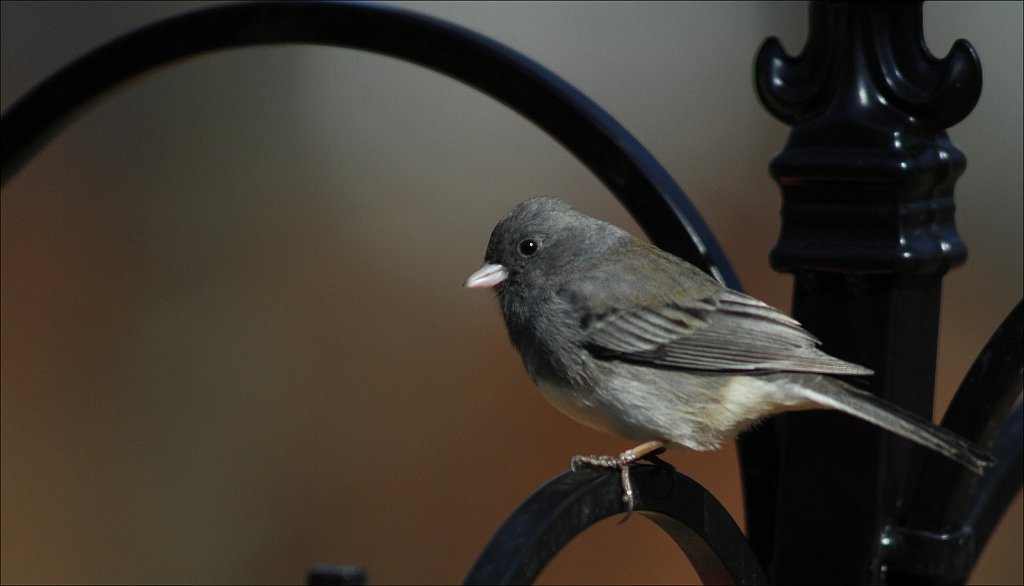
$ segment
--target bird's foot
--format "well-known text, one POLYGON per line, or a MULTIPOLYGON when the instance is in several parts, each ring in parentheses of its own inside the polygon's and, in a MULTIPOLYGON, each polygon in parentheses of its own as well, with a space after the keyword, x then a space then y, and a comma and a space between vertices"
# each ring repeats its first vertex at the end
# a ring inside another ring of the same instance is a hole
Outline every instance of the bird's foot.
POLYGON ((574 455, 571 461, 571 468, 574 472, 583 467, 615 468, 619 470, 623 494, 622 499, 627 509, 626 514, 620 522, 625 522, 632 514, 635 504, 635 498, 629 471, 630 465, 637 460, 646 457, 653 457, 657 454, 663 452, 665 448, 665 443, 658 440, 652 440, 624 452, 616 456, 606 455, 574 455))
POLYGON ((592 455, 588 456, 574 455, 571 461, 571 468, 574 472, 583 467, 616 468, 620 471, 623 494, 622 498, 627 507, 627 519, 632 512, 635 504, 634 494, 629 473, 629 465, 638 458, 627 451, 617 456, 603 455, 592 455))

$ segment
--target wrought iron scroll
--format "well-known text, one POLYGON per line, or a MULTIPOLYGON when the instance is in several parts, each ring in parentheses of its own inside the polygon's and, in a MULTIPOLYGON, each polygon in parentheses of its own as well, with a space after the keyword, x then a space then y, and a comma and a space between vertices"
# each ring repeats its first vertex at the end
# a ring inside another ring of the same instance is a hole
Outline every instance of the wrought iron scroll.
POLYGON ((655 243, 705 270, 733 288, 740 288, 739 281, 700 214, 667 172, 639 142, 598 105, 561 78, 525 56, 473 31, 426 15, 377 4, 321 2, 254 2, 225 5, 177 16, 134 31, 91 52, 55 73, 8 109, 2 118, 2 179, 4 184, 36 151, 78 115, 96 97, 139 74, 177 60, 217 50, 254 45, 297 43, 347 47, 384 54, 435 70, 478 89, 515 110, 561 143, 608 187, 655 243))
MULTIPOLYGON (((549 482, 525 501, 507 520, 490 541, 465 579, 465 584, 528 584, 533 582, 552 558, 572 539, 587 528, 608 517, 625 512, 618 472, 593 469, 583 469, 576 472, 566 472, 549 482)), ((649 518, 669 534, 688 557, 705 584, 764 584, 764 577, 758 561, 742 533, 728 513, 714 497, 696 482, 664 465, 633 466, 631 473, 636 495, 636 505, 634 511, 649 518)))
POLYGON ((943 419, 944 426, 966 437, 974 437, 991 446, 997 461, 996 467, 980 479, 947 459, 928 453, 919 477, 929 480, 918 483, 914 494, 908 499, 901 525, 888 527, 883 537, 887 572, 893 582, 936 583, 960 583, 965 582, 1001 517, 1022 485, 1024 445, 1024 416, 1020 399, 1024 378, 1024 305, 1022 301, 1008 315, 974 362, 943 419))
MULTIPOLYGON (((439 19, 386 6, 349 3, 291 2, 255 2, 225 5, 164 20, 121 37, 89 53, 57 72, 9 108, 2 116, 2 180, 4 184, 53 137, 102 94, 140 74, 172 62, 216 50, 253 45, 307 43, 356 48, 396 57, 439 71, 494 97, 536 124, 581 160, 627 208, 655 243, 711 273, 727 285, 740 290, 740 284, 709 229, 680 188, 642 145, 596 104, 556 75, 524 56, 478 34, 439 19)), ((668 532, 688 555, 700 574, 712 582, 761 583, 764 576, 734 521, 714 498, 691 480, 673 472, 668 479, 642 467, 634 471, 640 511, 668 532)), ((559 487, 572 489, 572 502, 590 505, 611 499, 602 508, 590 509, 580 529, 622 509, 617 475, 587 471, 561 477, 537 493, 531 502, 551 505, 559 487)), ((318 566, 309 571, 309 583, 359 583, 366 580, 362 568, 318 566)), ((488 581, 496 570, 487 563, 477 563, 469 581, 488 581)), ((507 539, 517 528, 535 534, 529 527, 506 525, 501 534, 507 539)), ((553 557, 550 536, 544 536, 545 554, 553 557)), ((519 579, 526 575, 522 568, 509 574, 519 579)))

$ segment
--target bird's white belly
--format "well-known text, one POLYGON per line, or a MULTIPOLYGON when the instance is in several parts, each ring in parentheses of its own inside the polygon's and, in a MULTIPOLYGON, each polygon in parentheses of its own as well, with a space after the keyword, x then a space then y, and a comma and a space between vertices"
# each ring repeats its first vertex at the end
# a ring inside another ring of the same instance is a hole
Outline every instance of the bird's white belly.
POLYGON ((629 376, 616 376, 605 379, 610 383, 599 388, 572 389, 555 385, 538 383, 543 395, 560 411, 575 420, 598 430, 619 435, 637 442, 657 439, 700 451, 714 449, 761 418, 780 411, 798 408, 803 399, 776 382, 743 375, 710 376, 639 368, 630 370, 629 376))
POLYGON ((616 433, 615 427, 605 413, 605 409, 596 401, 593 393, 581 392, 577 390, 548 383, 537 381, 537 385, 545 398, 561 412, 574 420, 597 430, 610 433, 616 433))

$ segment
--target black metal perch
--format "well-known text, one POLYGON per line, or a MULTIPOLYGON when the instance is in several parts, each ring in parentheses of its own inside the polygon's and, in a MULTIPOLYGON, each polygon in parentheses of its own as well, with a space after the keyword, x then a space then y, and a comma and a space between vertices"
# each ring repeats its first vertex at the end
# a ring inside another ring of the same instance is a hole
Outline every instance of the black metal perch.
MULTIPOLYGON (((770 168, 783 190, 783 229, 771 259, 775 268, 795 274, 794 315, 822 338, 828 352, 874 368, 873 392, 926 416, 931 412, 941 278, 948 269, 963 262, 966 252, 953 223, 953 186, 966 162, 944 131, 971 111, 981 91, 981 67, 969 43, 958 41, 945 59, 935 59, 924 49, 920 3, 810 3, 810 35, 802 53, 792 58, 772 38, 761 49, 754 69, 758 92, 770 112, 795 128, 770 168)), ((944 425, 993 450, 1001 462, 982 478, 850 419, 825 412, 782 416, 740 439, 747 515, 747 539, 713 496, 689 479, 663 466, 637 466, 633 471, 638 510, 671 535, 707 583, 876 583, 885 581, 956 582, 964 581, 998 520, 1021 485, 1022 314, 1018 304, 979 357, 946 415, 944 425)), ((115 40, 62 69, 3 113, 2 176, 4 182, 96 97, 140 73, 180 59, 223 48, 278 43, 316 43, 380 52, 428 67, 479 89, 524 115, 571 151, 615 194, 656 244, 707 270, 735 289, 739 283, 703 220, 669 175, 634 138, 592 101, 540 65, 490 39, 438 19, 379 5, 290 2, 229 4, 165 20, 115 40)), ((562 547, 588 526, 623 510, 617 473, 586 470, 561 475, 542 487, 511 515, 470 571, 466 582, 520 583, 532 581, 562 547)), ((356 567, 324 567, 311 570, 309 583, 361 583, 366 575, 356 567)))
MULTIPOLYGON (((492 538, 466 577, 466 584, 531 584, 551 559, 570 541, 590 526, 610 516, 626 512, 618 476, 602 470, 585 469, 565 472, 542 487, 518 508, 492 538)), ((759 584, 765 581, 759 562, 733 520, 719 502, 700 485, 665 465, 634 466, 631 472, 637 495, 634 511, 649 518, 666 532, 689 558, 705 584, 759 584)))

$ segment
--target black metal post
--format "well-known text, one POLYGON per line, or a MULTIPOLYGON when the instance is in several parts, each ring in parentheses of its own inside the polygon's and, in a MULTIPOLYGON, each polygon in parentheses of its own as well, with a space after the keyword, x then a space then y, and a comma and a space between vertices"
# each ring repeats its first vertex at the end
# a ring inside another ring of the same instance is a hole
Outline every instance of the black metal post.
MULTIPOLYGON (((963 155, 951 144, 944 130, 970 113, 980 94, 982 71, 971 45, 959 40, 944 59, 933 58, 924 47, 921 2, 812 2, 808 42, 798 57, 787 56, 774 38, 766 42, 759 53, 756 72, 759 95, 771 113, 794 127, 784 149, 772 160, 771 171, 783 192, 782 233, 770 259, 775 269, 795 273, 794 316, 823 340, 824 350, 876 370, 868 385, 874 393, 927 417, 931 417, 941 280, 946 270, 963 262, 967 252, 953 225, 953 184, 966 165, 963 155)), ((781 416, 776 423, 780 446, 774 528, 751 528, 753 532, 771 531, 775 549, 760 556, 770 563, 770 580, 779 583, 881 583, 886 577, 880 538, 886 526, 899 522, 901 499, 913 485, 924 451, 851 418, 832 413, 814 412, 781 416)))

